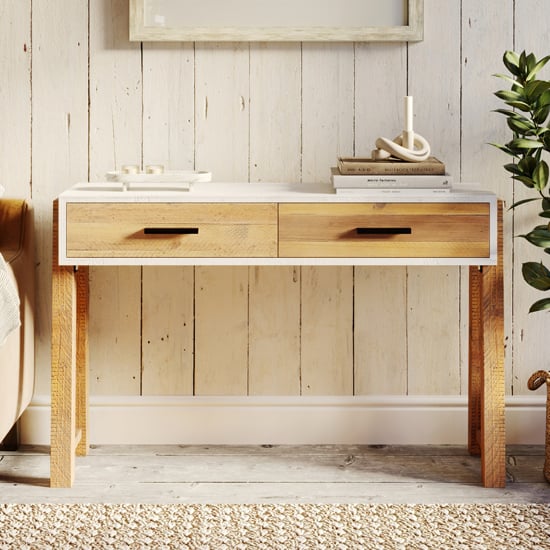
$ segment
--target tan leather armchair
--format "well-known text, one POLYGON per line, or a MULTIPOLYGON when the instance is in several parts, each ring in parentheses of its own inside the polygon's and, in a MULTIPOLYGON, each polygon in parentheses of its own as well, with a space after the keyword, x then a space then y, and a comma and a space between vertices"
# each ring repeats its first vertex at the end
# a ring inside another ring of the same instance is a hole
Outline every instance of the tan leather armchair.
POLYGON ((0 199, 0 252, 7 264, 10 275, 15 282, 19 293, 21 326, 9 334, 4 344, 0 346, 0 443, 10 431, 21 415, 31 400, 34 387, 34 275, 35 269, 34 262, 33 221, 32 210, 26 201, 18 199, 0 199))

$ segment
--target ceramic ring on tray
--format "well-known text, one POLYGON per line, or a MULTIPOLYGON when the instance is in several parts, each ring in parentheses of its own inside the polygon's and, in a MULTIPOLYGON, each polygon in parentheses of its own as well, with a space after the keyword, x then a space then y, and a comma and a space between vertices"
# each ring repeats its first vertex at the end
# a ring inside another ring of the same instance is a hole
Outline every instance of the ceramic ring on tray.
POLYGON ((394 157, 411 162, 418 162, 426 160, 429 156, 431 151, 430 146, 426 139, 420 135, 415 133, 414 138, 414 149, 409 149, 403 146, 403 135, 398 135, 393 141, 383 137, 378 138, 375 144, 377 148, 372 153, 372 157, 377 160, 382 160, 390 157, 394 157))

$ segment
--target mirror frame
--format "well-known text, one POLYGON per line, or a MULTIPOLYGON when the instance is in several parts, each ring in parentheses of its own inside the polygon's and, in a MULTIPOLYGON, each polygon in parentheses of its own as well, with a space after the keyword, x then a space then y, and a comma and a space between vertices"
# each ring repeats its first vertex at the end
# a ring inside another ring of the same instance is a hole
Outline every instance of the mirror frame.
POLYGON ((263 41, 311 41, 316 42, 347 41, 359 42, 376 41, 380 42, 419 41, 423 40, 424 26, 424 0, 408 0, 408 24, 403 26, 353 27, 316 28, 270 27, 245 28, 233 27, 202 27, 176 28, 144 26, 144 12, 147 0, 130 0, 130 26, 129 33, 131 41, 244 41, 248 42, 263 41))

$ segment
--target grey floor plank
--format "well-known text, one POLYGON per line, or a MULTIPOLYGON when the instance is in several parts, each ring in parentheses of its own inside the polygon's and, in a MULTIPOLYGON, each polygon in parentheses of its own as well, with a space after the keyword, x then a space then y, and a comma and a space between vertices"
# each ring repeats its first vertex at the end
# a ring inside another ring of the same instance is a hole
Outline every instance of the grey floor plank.
POLYGON ((77 458, 76 482, 72 489, 49 489, 49 456, 47 448, 26 448, 16 453, 4 453, 0 458, 0 502, 60 502, 219 503, 276 502, 403 503, 550 502, 550 485, 543 478, 544 447, 518 446, 508 448, 507 459, 508 482, 505 489, 484 489, 480 484, 480 458, 470 456, 465 448, 456 446, 322 446, 102 446, 91 448, 89 456, 77 458))

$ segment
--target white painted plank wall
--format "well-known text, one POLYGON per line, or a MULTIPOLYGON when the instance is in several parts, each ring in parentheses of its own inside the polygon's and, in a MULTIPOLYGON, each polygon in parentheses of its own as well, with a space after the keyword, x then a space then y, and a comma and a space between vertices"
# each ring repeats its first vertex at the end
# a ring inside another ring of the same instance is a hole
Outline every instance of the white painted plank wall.
MULTIPOLYGON (((128 43, 126 30, 129 18, 126 1, 115 0, 111 2, 90 2, 89 8, 89 177, 93 181, 104 178, 106 171, 118 169, 125 164, 140 164, 142 152, 142 109, 143 95, 141 49, 139 44, 128 43)), ((91 371, 90 390, 92 394, 139 394, 141 384, 141 268, 124 266, 90 270, 90 357, 91 371)))
MULTIPOLYGON (((31 196, 35 211, 37 277, 36 308, 36 385, 39 393, 49 392, 50 384, 51 272, 51 250, 52 202, 56 196, 76 180, 87 178, 89 165, 88 146, 88 8, 86 0, 62 0, 53 4, 42 2, 3 2, 2 6, 18 4, 27 9, 31 16, 31 35, 32 81, 30 105, 32 114, 31 180, 29 189, 10 189, 10 196, 31 196)), ((18 158, 24 174, 29 153, 23 149, 12 153, 18 158)), ((9 59, 13 55, 17 56, 22 45, 18 42, 12 44, 13 50, 2 51, 2 59, 9 59)), ((4 18, 0 18, 0 26, 18 24, 4 18)), ((21 93, 26 94, 26 84, 22 85, 21 93)), ((23 113, 27 113, 28 105, 24 105, 23 113)), ((7 79, 2 75, 3 86, 7 79)), ((10 132, 11 128, 0 125, 10 132)), ((16 103, 8 108, 17 108, 16 103)), ((6 159, 1 158, 2 166, 6 159)))
MULTIPOLYGON (((546 0, 447 1, 425 0, 425 41, 415 44, 132 44, 127 41, 127 1, 60 0, 53 5, 23 0, 0 6, 0 76, 0 157, 8 196, 32 197, 36 212, 38 289, 37 394, 49 392, 49 332, 52 199, 77 180, 96 179, 124 164, 162 163, 171 168, 212 169, 216 179, 232 181, 326 181, 337 154, 369 154, 378 135, 393 137, 402 127, 402 97, 410 92, 415 98, 415 127, 433 143, 434 153, 445 160, 456 180, 477 181, 512 204, 512 185, 501 166, 508 160, 486 143, 509 138, 504 120, 490 111, 499 103, 491 94, 502 84, 490 75, 501 70, 501 56, 506 48, 534 48, 540 56, 547 54, 549 33, 544 17, 546 0)), ((328 394, 461 394, 466 390, 466 281, 460 269, 386 268, 250 268, 197 268, 105 268, 92 270, 91 378, 93 394, 264 395, 328 394)), ((511 235, 529 224, 524 215, 505 213, 506 278, 507 316, 507 392, 526 395, 525 381, 544 355, 539 343, 548 330, 549 319, 524 313, 534 297, 520 278, 520 264, 529 250, 511 235)))

